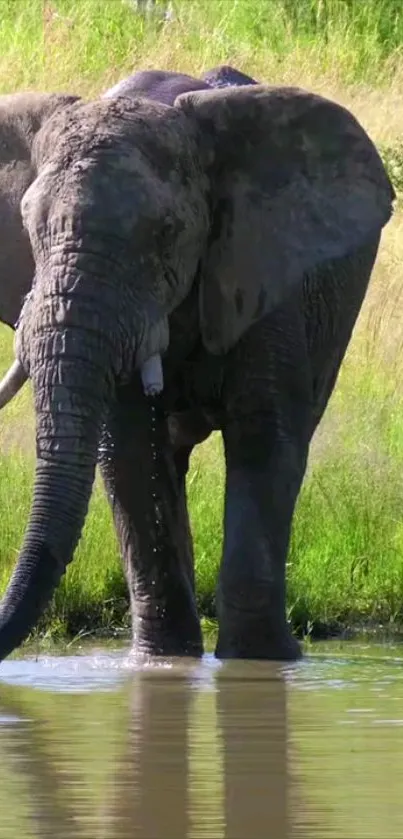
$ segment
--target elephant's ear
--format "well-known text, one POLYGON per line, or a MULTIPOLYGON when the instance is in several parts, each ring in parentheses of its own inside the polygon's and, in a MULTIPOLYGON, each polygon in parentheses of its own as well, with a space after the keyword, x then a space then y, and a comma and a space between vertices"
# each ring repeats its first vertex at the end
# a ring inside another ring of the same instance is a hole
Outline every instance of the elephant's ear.
POLYGON ((201 271, 200 311, 203 340, 209 351, 216 353, 226 352, 253 322, 272 310, 302 279, 304 273, 321 263, 353 252, 381 230, 391 216, 394 193, 376 149, 362 128, 349 112, 332 102, 298 89, 259 86, 184 94, 174 104, 184 110, 198 132, 203 169, 208 173, 211 189, 211 224, 209 244, 201 271))

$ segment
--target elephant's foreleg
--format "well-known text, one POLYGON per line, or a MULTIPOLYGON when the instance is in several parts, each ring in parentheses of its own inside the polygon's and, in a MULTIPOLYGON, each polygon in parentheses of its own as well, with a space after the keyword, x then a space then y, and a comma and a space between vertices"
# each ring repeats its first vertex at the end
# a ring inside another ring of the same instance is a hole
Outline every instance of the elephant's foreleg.
POLYGON ((223 429, 226 464, 226 480, 223 557, 220 573, 217 599, 219 623, 218 657, 278 659, 293 659, 299 656, 299 646, 291 635, 286 618, 285 569, 292 518, 297 497, 305 471, 309 440, 310 396, 310 382, 302 329, 285 311, 283 317, 277 315, 253 329, 228 364, 224 389, 227 416, 223 429))
POLYGON ((218 657, 280 659, 293 659, 299 656, 299 647, 289 630, 286 619, 285 576, 286 559, 293 511, 305 467, 305 455, 293 441, 283 441, 272 431, 270 418, 262 416, 249 424, 232 422, 224 431, 227 468, 224 528, 224 548, 218 590, 219 635, 216 653, 218 657))
POLYGON ((131 386, 119 389, 115 406, 109 418, 101 453, 101 470, 112 508, 130 594, 135 649, 149 654, 162 655, 198 655, 202 653, 202 640, 194 593, 193 556, 185 496, 185 471, 178 476, 174 455, 168 439, 167 424, 162 415, 156 410, 152 421, 149 403, 139 391, 131 386))

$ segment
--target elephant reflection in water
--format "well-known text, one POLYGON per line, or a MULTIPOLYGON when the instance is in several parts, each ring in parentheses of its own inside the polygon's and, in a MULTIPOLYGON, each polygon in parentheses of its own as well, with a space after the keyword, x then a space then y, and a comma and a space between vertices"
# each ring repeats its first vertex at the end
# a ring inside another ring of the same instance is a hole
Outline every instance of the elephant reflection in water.
MULTIPOLYGON (((29 785, 35 819, 34 836, 82 837, 117 839, 136 837, 143 839, 185 839, 204 836, 231 839, 265 839, 269 836, 284 839, 291 837, 289 796, 290 784, 287 761, 287 730, 286 687, 281 674, 273 669, 271 678, 267 679, 267 666, 252 665, 229 662, 213 675, 214 685, 208 686, 204 680, 197 682, 197 671, 159 668, 134 674, 130 687, 130 712, 124 757, 111 768, 111 781, 105 793, 102 813, 76 812, 69 798, 72 788, 80 784, 77 774, 66 783, 64 767, 49 758, 51 745, 46 749, 46 724, 11 725, 1 729, 1 740, 5 730, 15 769, 29 785)), ((0 710, 24 718, 32 716, 25 701, 22 712, 15 692, 0 693, 0 710)))
POLYGON ((214 675, 211 687, 197 679, 198 673, 186 666, 183 671, 154 669, 137 674, 131 687, 131 709, 127 751, 116 772, 115 797, 112 808, 114 829, 110 835, 117 839, 171 839, 201 837, 229 839, 266 839, 269 835, 281 839, 289 839, 287 797, 288 792, 286 690, 284 680, 275 665, 271 670, 272 678, 267 679, 268 665, 228 662, 214 675))

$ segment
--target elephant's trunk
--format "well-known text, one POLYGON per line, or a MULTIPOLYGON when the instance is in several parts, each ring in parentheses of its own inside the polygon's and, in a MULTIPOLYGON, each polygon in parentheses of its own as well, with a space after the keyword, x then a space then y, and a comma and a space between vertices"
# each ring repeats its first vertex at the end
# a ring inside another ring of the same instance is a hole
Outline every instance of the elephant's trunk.
POLYGON ((28 377, 18 359, 17 358, 12 364, 4 376, 0 383, 0 410, 7 405, 22 388, 28 377))
MULTIPOLYGON (((95 310, 99 303, 93 302, 92 313, 98 328, 94 329, 82 309, 56 288, 41 302, 46 314, 40 327, 35 324, 31 331, 31 376, 35 398, 37 458, 34 494, 29 522, 17 565, 0 607, 0 661, 28 636, 50 601, 79 540, 87 511, 95 473, 98 445, 104 413, 106 390, 111 367, 110 344, 103 328, 103 313, 95 310)), ((86 296, 96 298, 97 285, 86 296)))

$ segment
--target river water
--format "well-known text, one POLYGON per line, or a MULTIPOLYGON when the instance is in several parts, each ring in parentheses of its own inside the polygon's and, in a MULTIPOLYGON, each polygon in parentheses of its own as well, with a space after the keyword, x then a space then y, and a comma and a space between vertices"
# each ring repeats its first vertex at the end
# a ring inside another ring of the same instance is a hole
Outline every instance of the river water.
POLYGON ((302 663, 286 666, 248 662, 219 663, 209 654, 201 661, 136 662, 124 649, 84 649, 73 655, 29 657, 7 660, 0 667, 0 839, 71 839, 125 839, 130 836, 145 839, 287 839, 294 837, 348 839, 403 837, 403 647, 341 644, 313 645, 302 663))

